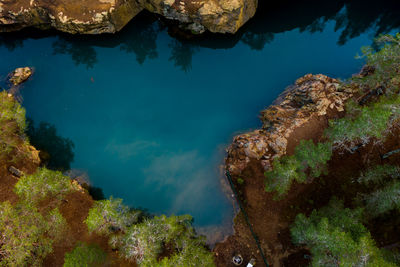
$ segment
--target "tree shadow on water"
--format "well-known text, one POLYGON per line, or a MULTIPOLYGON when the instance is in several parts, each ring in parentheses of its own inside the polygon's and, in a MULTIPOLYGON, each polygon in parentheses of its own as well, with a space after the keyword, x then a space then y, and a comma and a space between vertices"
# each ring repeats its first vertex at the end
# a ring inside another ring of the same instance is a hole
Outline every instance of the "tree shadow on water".
POLYGON ((171 60, 174 64, 174 66, 180 68, 182 71, 187 72, 191 70, 192 68, 192 59, 195 52, 199 50, 199 47, 189 43, 175 39, 173 39, 169 46, 171 49, 171 55, 169 59, 170 62, 171 60))
POLYGON ((74 42, 70 42, 64 38, 60 38, 52 44, 53 50, 53 54, 69 54, 76 65, 85 65, 87 69, 93 68, 97 62, 97 55, 96 51, 93 46, 85 45, 78 40, 74 42))
POLYGON ((32 145, 40 151, 40 156, 44 165, 50 169, 56 170, 65 171, 70 169, 70 165, 73 161, 74 157, 74 151, 73 153, 74 144, 69 138, 65 138, 58 135, 57 131, 55 126, 49 123, 45 122, 38 123, 40 124, 36 128, 32 119, 28 119, 28 127, 26 131, 32 145))

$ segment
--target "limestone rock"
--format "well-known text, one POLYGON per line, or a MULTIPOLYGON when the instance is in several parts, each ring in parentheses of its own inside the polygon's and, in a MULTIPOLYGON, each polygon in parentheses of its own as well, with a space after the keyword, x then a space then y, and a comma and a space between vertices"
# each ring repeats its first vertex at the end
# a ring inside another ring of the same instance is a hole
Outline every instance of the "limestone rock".
POLYGON ((226 166, 229 171, 234 174, 239 174, 244 170, 251 159, 257 159, 265 170, 271 169, 273 158, 283 156, 287 152, 288 139, 295 129, 304 125, 314 117, 325 116, 328 118, 328 111, 331 110, 335 113, 344 111, 344 105, 346 100, 352 96, 352 92, 347 90, 345 91, 340 90, 340 85, 338 80, 330 78, 324 75, 314 75, 308 74, 296 81, 294 85, 287 88, 269 108, 261 112, 261 119, 263 123, 262 129, 247 133, 234 137, 233 142, 227 150, 226 166))
POLYGON ((258 0, 51 0, 0 0, 0 32, 15 31, 27 27, 34 27, 42 29, 54 28, 58 30, 70 33, 92 34, 111 33, 118 31, 143 9, 162 15, 169 19, 176 20, 185 28, 196 33, 207 31, 223 33, 234 33, 247 21, 254 15, 258 4, 258 0))
POLYGON ((54 0, 50 1, 44 0, 0 0, 0 32, 15 31, 27 27, 34 27, 42 29, 47 29, 54 28, 58 30, 71 33, 96 34, 108 32, 111 33, 118 31, 124 26, 138 13, 143 9, 135 0, 54 0))
POLYGON ((27 67, 22 67, 24 68, 18 68, 11 73, 10 76, 10 82, 11 82, 15 85, 19 85, 27 80, 31 76, 33 72, 31 68, 27 67))
POLYGON ((180 21, 183 26, 195 32, 200 33, 206 30, 218 33, 234 33, 255 14, 259 0, 144 0, 144 7, 151 12, 157 13, 164 16, 169 19, 180 21))

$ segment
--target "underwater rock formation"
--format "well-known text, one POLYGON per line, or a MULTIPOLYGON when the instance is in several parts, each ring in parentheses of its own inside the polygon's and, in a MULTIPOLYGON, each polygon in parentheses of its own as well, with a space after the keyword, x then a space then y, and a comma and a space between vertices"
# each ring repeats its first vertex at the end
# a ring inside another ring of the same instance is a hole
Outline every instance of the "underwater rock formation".
POLYGON ((201 33, 207 30, 222 33, 234 33, 247 21, 254 15, 257 7, 258 0, 55 0, 51 1, 43 0, 0 0, 0 32, 16 31, 28 27, 34 27, 42 29, 54 28, 61 31, 71 33, 90 34, 113 33, 121 29, 135 16, 143 9, 162 15, 169 19, 178 21, 183 28, 190 30, 194 33, 201 33))
POLYGON ((279 157, 283 155, 287 152, 289 138, 295 130, 307 125, 313 120, 323 117, 328 119, 337 114, 344 111, 344 107, 345 101, 353 95, 352 89, 346 87, 342 88, 338 80, 330 78, 324 75, 314 75, 308 74, 303 77, 298 79, 293 86, 288 87, 276 101, 268 108, 261 112, 261 119, 263 123, 262 129, 236 136, 227 150, 226 167, 233 174, 240 174, 247 166, 251 159, 255 159, 261 163, 264 170, 270 170, 274 157, 279 157))

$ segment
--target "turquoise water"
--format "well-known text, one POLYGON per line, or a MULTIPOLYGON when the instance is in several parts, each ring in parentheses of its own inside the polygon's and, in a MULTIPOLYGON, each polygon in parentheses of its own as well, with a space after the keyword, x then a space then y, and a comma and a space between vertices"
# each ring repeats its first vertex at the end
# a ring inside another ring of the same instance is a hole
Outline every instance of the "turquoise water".
POLYGON ((386 9, 370 8, 368 16, 352 18, 354 6, 348 5, 346 10, 340 0, 328 5, 319 11, 314 4, 295 6, 288 10, 275 7, 275 11, 260 8, 260 14, 236 35, 228 37, 212 36, 184 41, 170 37, 163 23, 147 14, 137 17, 119 34, 93 37, 29 33, 0 36, 0 72, 4 83, 5 75, 16 67, 32 65, 35 69, 34 77, 20 89, 24 107, 36 126, 43 121, 55 126, 58 135, 71 140, 73 144, 73 161, 68 163, 75 173, 86 176, 93 186, 102 188, 104 195, 123 198, 127 205, 147 208, 150 212, 176 214, 191 213, 198 227, 210 228, 229 224, 233 214, 231 197, 225 194, 222 186, 223 176, 221 170, 225 149, 235 134, 259 127, 258 113, 274 100, 284 88, 294 82, 296 78, 308 73, 322 73, 334 77, 348 77, 358 71, 363 62, 354 58, 360 47, 369 44, 377 32, 397 29, 400 16, 393 16, 391 5, 386 9))

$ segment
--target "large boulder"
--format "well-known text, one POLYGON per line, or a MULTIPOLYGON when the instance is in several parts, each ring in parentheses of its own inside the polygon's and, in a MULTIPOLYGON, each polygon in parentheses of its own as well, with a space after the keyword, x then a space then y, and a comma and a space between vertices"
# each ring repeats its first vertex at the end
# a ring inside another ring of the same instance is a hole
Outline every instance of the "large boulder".
POLYGON ((247 21, 254 15, 257 7, 258 0, 51 0, 0 0, 0 32, 16 31, 26 27, 34 27, 42 29, 54 28, 58 30, 70 33, 92 34, 113 33, 121 29, 144 8, 150 11, 179 22, 184 28, 196 33, 201 33, 207 30, 220 33, 234 33, 247 21))

